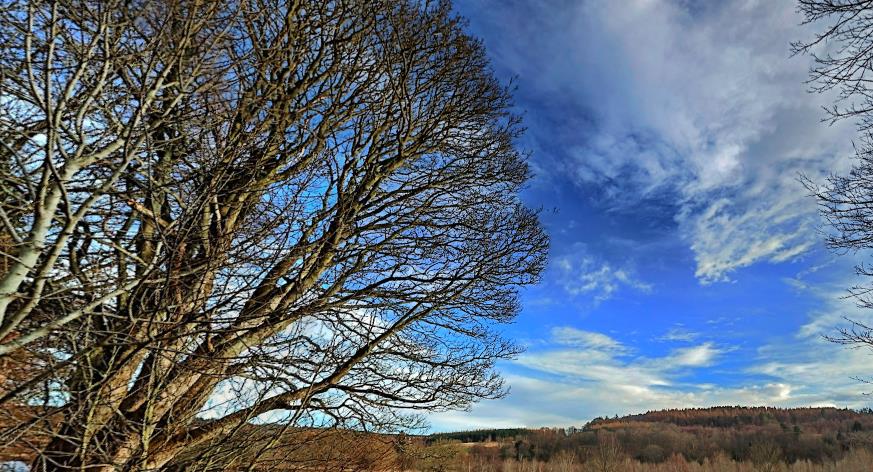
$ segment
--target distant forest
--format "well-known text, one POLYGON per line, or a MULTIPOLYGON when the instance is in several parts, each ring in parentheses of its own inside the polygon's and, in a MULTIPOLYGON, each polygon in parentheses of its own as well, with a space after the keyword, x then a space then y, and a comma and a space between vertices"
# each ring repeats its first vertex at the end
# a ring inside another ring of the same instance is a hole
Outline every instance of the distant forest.
POLYGON ((580 428, 494 429, 433 434, 427 438, 430 445, 460 442, 466 446, 467 461, 483 466, 490 463, 493 470, 504 470, 506 461, 518 463, 552 463, 569 455, 579 462, 587 462, 607 452, 615 462, 630 461, 641 465, 683 462, 698 465, 726 462, 752 464, 754 470, 778 470, 782 467, 797 463, 834 466, 850 456, 873 451, 873 409, 855 410, 831 408, 789 408, 723 406, 721 407, 665 410, 612 418, 597 418, 580 428))

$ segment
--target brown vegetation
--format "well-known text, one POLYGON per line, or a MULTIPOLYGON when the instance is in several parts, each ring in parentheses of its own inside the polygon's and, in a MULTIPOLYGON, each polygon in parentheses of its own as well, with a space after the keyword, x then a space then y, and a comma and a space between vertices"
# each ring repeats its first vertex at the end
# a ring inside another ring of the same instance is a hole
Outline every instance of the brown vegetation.
MULTIPOLYGON (((348 430, 296 428, 273 424, 245 425, 219 448, 193 450, 179 460, 183 463, 198 463, 202 470, 251 470, 382 471, 482 471, 488 472, 667 471, 671 472, 712 470, 745 472, 868 470, 873 453, 873 413, 831 408, 806 408, 790 409, 726 407, 718 408, 659 411, 613 419, 599 419, 574 432, 556 428, 475 431, 437 434, 429 436, 387 435, 348 430), (242 455, 236 441, 244 443, 249 454, 255 454, 258 460, 242 455)), ((33 460, 33 448, 21 447, 0 451, 0 460, 33 460)), ((25 445, 33 438, 23 437, 25 445)))
POLYGON ((570 433, 562 429, 514 430, 485 430, 434 435, 439 441, 480 439, 487 442, 470 442, 456 465, 460 470, 533 471, 595 470, 600 471, 637 470, 667 471, 716 470, 756 471, 803 470, 869 470, 867 463, 873 450, 873 412, 822 408, 802 408, 788 409, 772 408, 721 407, 712 408, 658 411, 618 418, 593 420, 580 431, 570 433))

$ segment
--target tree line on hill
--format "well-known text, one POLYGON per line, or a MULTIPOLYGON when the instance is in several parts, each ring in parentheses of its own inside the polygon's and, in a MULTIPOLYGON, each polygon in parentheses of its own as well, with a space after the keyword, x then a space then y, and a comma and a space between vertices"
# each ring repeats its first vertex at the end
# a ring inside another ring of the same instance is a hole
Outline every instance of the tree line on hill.
POLYGON ((578 432, 569 435, 566 429, 554 428, 528 429, 486 429, 475 431, 434 434, 429 438, 433 444, 452 440, 471 444, 465 453, 476 461, 495 464, 511 461, 519 463, 554 463, 572 456, 578 459, 597 456, 606 443, 612 445, 614 460, 627 459, 644 464, 662 464, 669 461, 702 464, 706 462, 730 460, 736 463, 829 464, 843 460, 860 451, 873 451, 873 411, 826 408, 717 407, 701 409, 666 410, 609 419, 598 418, 588 423, 578 432))
POLYGON ((592 429, 618 422, 654 422, 669 423, 681 426, 735 427, 745 425, 761 426, 775 422, 794 425, 803 424, 807 427, 835 422, 856 421, 873 415, 873 410, 866 408, 857 410, 828 407, 805 407, 791 408, 727 406, 703 408, 669 409, 654 411, 612 419, 606 418, 596 418, 587 424, 585 429, 592 429))

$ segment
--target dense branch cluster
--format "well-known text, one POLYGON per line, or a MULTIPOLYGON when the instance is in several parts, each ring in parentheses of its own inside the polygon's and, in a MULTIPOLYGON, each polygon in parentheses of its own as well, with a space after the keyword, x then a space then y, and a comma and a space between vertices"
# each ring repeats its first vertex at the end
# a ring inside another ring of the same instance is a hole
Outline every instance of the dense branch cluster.
MULTIPOLYGON (((826 223, 825 239, 829 248, 842 252, 863 253, 873 248, 873 85, 873 0, 799 0, 798 4, 808 23, 822 25, 822 31, 808 42, 800 42, 793 45, 795 52, 810 54, 815 61, 810 73, 814 92, 837 90, 839 94, 833 107, 827 110, 832 121, 850 119, 856 122, 860 135, 860 141, 855 147, 857 160, 849 173, 842 175, 831 175, 822 186, 805 177, 801 179, 818 203, 820 212, 826 223)), ((856 347, 873 347, 873 327, 858 320, 851 320, 851 327, 840 329, 837 335, 829 337, 831 341, 856 347)), ((862 283, 850 288, 850 295, 856 299, 860 307, 873 308, 873 286, 862 283)), ((861 262, 856 267, 857 274, 866 277, 873 277, 873 269, 861 262)))
POLYGON ((211 460, 209 451, 246 446, 245 440, 227 441, 253 420, 279 422, 289 428, 324 425, 381 429, 409 425, 401 411, 457 408, 504 392, 492 368, 495 360, 512 356, 518 349, 494 332, 493 324, 511 320, 518 310, 517 287, 534 282, 543 266, 547 240, 534 214, 516 196, 528 176, 524 157, 514 146, 520 123, 509 110, 509 92, 493 78, 480 43, 466 35, 448 3, 342 0, 140 0, 136 1, 22 0, 0 7, 0 268, 0 364, 10 367, 0 378, 0 409, 33 412, 29 420, 1 418, 0 445, 31 437, 40 470, 129 470, 226 468, 211 460))
POLYGON ((869 86, 872 79, 870 59, 873 53, 873 0, 798 0, 798 9, 804 16, 806 24, 823 24, 822 31, 809 41, 792 43, 792 50, 797 54, 810 54, 816 63, 810 71, 810 81, 813 91, 822 92, 833 89, 838 91, 837 101, 832 108, 827 110, 832 122, 846 118, 858 119, 862 132, 873 131, 873 91, 869 86))

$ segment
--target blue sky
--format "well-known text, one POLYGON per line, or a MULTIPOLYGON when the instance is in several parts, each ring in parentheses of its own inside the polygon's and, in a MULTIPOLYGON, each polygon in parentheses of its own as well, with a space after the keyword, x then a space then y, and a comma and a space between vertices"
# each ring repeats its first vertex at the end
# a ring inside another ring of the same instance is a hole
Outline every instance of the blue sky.
POLYGON ((860 255, 835 255, 823 248, 815 204, 797 180, 801 172, 816 180, 851 166, 853 124, 824 125, 822 108, 835 97, 807 93, 808 57, 790 57, 789 42, 809 37, 815 26, 802 26, 792 0, 693 1, 689 0, 457 0, 455 9, 470 20, 469 30, 484 41, 498 78, 516 80, 516 102, 529 130, 519 144, 532 152, 535 175, 523 197, 531 206, 543 208, 542 219, 552 237, 551 260, 541 284, 523 293, 523 313, 505 332, 528 348, 525 354, 499 366, 512 389, 508 398, 480 403, 468 412, 451 412, 430 417, 435 431, 484 427, 580 425, 594 417, 666 408, 731 404, 791 406, 812 405, 868 407, 870 387, 851 378, 873 374, 870 352, 842 348, 821 340, 844 323, 843 316, 872 321, 873 316, 844 298, 846 288, 857 282, 852 268, 860 255))

